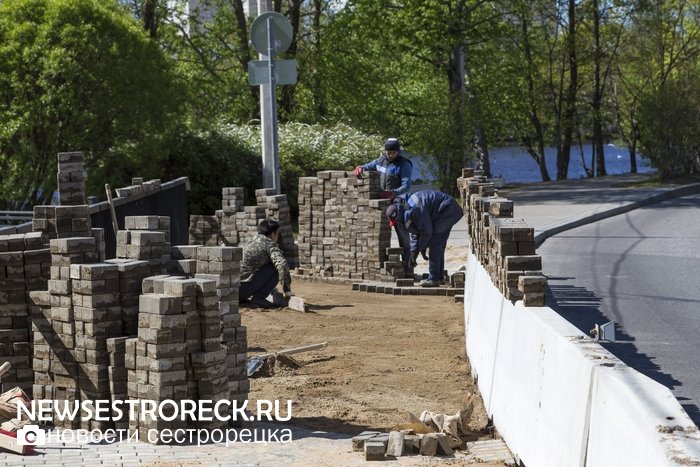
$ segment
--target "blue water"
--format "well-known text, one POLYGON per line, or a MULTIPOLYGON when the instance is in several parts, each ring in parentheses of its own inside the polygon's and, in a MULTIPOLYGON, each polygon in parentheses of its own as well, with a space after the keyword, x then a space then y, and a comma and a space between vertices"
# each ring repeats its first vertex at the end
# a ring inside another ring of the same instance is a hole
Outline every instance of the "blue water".
MULTIPOLYGON (((515 146, 490 148, 491 175, 503 177, 506 183, 525 183, 542 181, 539 169, 535 161, 523 148, 515 146)), ((605 148, 606 169, 608 174, 622 174, 630 172, 629 152, 626 148, 607 144, 605 148)), ((572 147, 568 176, 569 179, 573 179, 587 177, 581 159, 579 147, 572 147)), ((421 156, 410 154, 409 156, 414 163, 413 178, 426 181, 434 178, 427 170, 421 156)), ((556 148, 550 147, 545 149, 545 154, 547 169, 551 179, 556 179, 556 148)), ((637 169, 639 173, 646 173, 655 171, 649 164, 648 160, 637 155, 637 169)), ((583 148, 586 166, 590 168, 592 148, 591 144, 585 144, 583 148)))
MULTIPOLYGON (((542 181, 538 166, 532 157, 523 148, 512 146, 495 148, 490 150, 491 175, 503 177, 507 183, 521 183, 542 181)), ((626 148, 609 144, 604 147, 607 174, 622 174, 630 172, 630 164, 629 153, 626 148)), ((571 156, 569 165, 568 178, 573 179, 587 177, 581 158, 579 147, 572 147, 571 156)), ((556 179, 556 148, 545 148, 546 166, 551 179, 556 179)), ((637 169, 639 173, 655 172, 648 161, 637 155, 637 169)), ((583 145, 583 149, 586 167, 590 169, 592 149, 591 144, 583 145)))

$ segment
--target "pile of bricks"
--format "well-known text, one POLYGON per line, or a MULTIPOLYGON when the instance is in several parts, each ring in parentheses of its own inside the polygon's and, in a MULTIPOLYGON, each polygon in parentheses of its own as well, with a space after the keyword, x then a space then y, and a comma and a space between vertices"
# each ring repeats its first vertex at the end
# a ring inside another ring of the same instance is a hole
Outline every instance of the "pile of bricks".
MULTIPOLYGON (((122 335, 122 324, 119 291, 119 283, 118 268, 114 264, 95 263, 93 264, 71 264, 70 269, 70 286, 72 292, 75 352, 70 352, 74 357, 78 375, 78 387, 80 391, 80 397, 90 400, 110 400, 110 390, 109 369, 110 361, 107 345, 108 338, 122 335)), ((112 423, 93 420, 81 421, 81 428, 103 430, 111 427, 112 423)))
POLYGON ((255 191, 256 201, 256 206, 244 206, 244 189, 239 187, 224 187, 222 191, 222 208, 216 211, 214 216, 198 215, 190 216, 189 235, 189 245, 218 246, 241 246, 257 234, 257 227, 261 219, 268 218, 277 220, 280 224, 278 243, 290 266, 294 267, 298 262, 298 255, 292 232, 291 218, 288 201, 286 195, 276 195, 274 189, 260 189, 255 191))
POLYGON ((403 431, 392 431, 388 433, 382 433, 375 431, 365 431, 352 438, 353 451, 364 451, 366 460, 370 461, 385 460, 388 456, 392 458, 419 454, 425 456, 434 456, 439 455, 449 456, 454 454, 447 437, 444 433, 413 434, 411 429, 403 431))
POLYGON ((199 247, 197 253, 196 279, 214 282, 215 286, 215 296, 209 299, 216 307, 217 311, 216 322, 210 325, 218 325, 221 333, 218 344, 223 344, 226 351, 224 355, 226 362, 224 375, 228 378, 225 382, 235 394, 241 388, 247 394, 247 377, 244 378, 246 344, 247 336, 245 327, 241 327, 241 320, 238 307, 240 279, 240 264, 242 256, 242 249, 231 247, 199 247))
POLYGON ((397 265, 397 253, 391 259, 387 253, 391 240, 391 230, 383 213, 391 201, 379 198, 379 173, 367 171, 360 179, 345 171, 321 171, 314 177, 301 177, 299 184, 299 232, 298 241, 300 269, 296 272, 305 275, 318 275, 351 279, 378 280, 392 281, 397 278, 403 278, 403 269, 397 265))
POLYGON ((160 190, 161 182, 159 179, 155 179, 144 182, 142 177, 132 178, 132 185, 116 189, 117 197, 127 197, 145 194, 160 190))
MULTIPOLYGON (((247 334, 238 312, 241 248, 184 246, 171 248, 169 242, 170 226, 168 217, 138 216, 125 218, 125 230, 118 232, 118 258, 104 262, 104 231, 90 228, 87 205, 40 206, 35 208, 34 225, 41 231, 28 234, 0 236, 0 360, 12 362, 12 369, 2 377, 4 386, 20 386, 36 398, 63 401, 70 405, 86 400, 163 399, 223 399, 246 400, 249 388, 246 370, 247 334), (179 277, 162 276, 166 266, 178 269, 179 277)), ((79 153, 71 153, 70 157, 61 155, 65 170, 59 172, 59 185, 77 183, 71 174, 78 171, 79 153)), ((115 426, 112 422, 55 419, 54 425, 66 428, 107 429, 115 426)), ((83 201, 76 193, 77 184, 61 191, 63 201, 73 203, 83 201)), ((143 428, 160 428, 176 426, 158 421, 143 428)), ((125 418, 116 421, 117 428, 128 428, 130 422, 125 418)))
POLYGON ((66 152, 64 153, 58 153, 58 167, 57 178, 59 193, 60 204, 63 206, 76 205, 85 205, 85 199, 84 169, 83 160, 83 152, 66 152))
POLYGON ((462 196, 472 251, 491 277, 493 282, 508 300, 523 300, 525 306, 543 306, 546 280, 542 274, 541 256, 537 255, 534 239, 534 228, 526 224, 524 220, 513 218, 514 212, 513 202, 496 194, 495 187, 485 179, 482 172, 471 169, 464 169, 462 178, 458 179, 458 187, 462 196))
POLYGON ((30 314, 33 310, 34 297, 35 291, 46 289, 47 280, 49 273, 48 261, 50 261, 49 251, 44 247, 41 233, 31 233, 5 236, 0 236, 0 361, 9 361, 12 369, 1 378, 1 393, 19 385, 25 392, 30 392, 33 383, 30 314))
POLYGON ((219 222, 217 216, 197 215, 191 215, 189 219, 189 227, 188 231, 189 239, 189 244, 196 244, 208 246, 218 246, 220 242, 219 222))
MULTIPOLYGON (((77 292, 74 304, 71 275, 71 266, 96 262, 98 258, 94 237, 76 237, 50 240, 51 261, 51 278, 48 282, 48 291, 50 295, 50 309, 47 317, 48 327, 40 322, 38 327, 34 327, 35 358, 45 354, 37 351, 35 347, 48 346, 48 361, 44 361, 34 368, 35 374, 34 397, 68 401, 69 403, 80 400, 80 391, 81 383, 87 388, 91 380, 99 380, 99 374, 82 372, 79 363, 84 363, 87 356, 85 352, 91 344, 86 342, 83 322, 78 325, 75 316, 75 306, 82 307, 83 301, 77 292), (76 327, 81 327, 80 334, 76 333, 76 327)), ((54 425, 66 428, 80 428, 79 420, 67 421, 54 420, 54 425)), ((97 350, 94 346, 89 350, 97 350)))

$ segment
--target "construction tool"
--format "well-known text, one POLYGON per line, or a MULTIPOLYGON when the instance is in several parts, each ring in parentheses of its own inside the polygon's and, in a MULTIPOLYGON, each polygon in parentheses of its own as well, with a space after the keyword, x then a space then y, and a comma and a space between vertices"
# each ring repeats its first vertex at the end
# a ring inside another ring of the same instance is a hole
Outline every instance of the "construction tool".
POLYGON ((250 376, 256 372, 265 362, 270 356, 289 355, 325 348, 327 345, 327 341, 322 343, 315 344, 289 349, 288 349, 273 353, 269 353, 251 357, 247 360, 247 375, 250 376))

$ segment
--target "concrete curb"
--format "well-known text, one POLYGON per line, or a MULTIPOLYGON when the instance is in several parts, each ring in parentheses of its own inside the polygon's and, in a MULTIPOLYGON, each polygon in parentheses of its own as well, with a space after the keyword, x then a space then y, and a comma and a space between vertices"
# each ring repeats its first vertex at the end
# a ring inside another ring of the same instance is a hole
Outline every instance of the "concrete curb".
POLYGON ((535 243, 538 248, 548 238, 561 232, 585 225, 621 214, 652 204, 679 197, 700 193, 700 183, 694 183, 665 191, 661 193, 656 194, 644 199, 628 203, 618 207, 602 211, 594 212, 574 220, 570 220, 562 222, 542 231, 536 232, 535 237, 535 243))

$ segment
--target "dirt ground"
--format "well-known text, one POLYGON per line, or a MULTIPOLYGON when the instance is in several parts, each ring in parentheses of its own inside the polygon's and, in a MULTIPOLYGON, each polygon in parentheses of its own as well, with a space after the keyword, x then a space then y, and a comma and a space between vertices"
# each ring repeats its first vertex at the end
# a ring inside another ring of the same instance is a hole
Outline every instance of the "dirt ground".
POLYGON ((469 440, 488 439, 492 437, 483 405, 470 376, 468 362, 465 355, 463 306, 450 297, 418 296, 399 296, 353 291, 351 286, 295 280, 293 284, 294 293, 306 300, 310 312, 305 313, 284 309, 271 311, 241 308, 242 320, 248 331, 249 356, 328 341, 325 349, 293 355, 299 368, 277 365, 273 375, 251 379, 250 400, 293 400, 293 424, 307 428, 355 435, 367 429, 383 430, 408 421, 407 411, 418 416, 425 410, 453 415, 462 408, 471 394, 476 394, 476 407, 470 420, 470 428, 474 434, 469 440))

